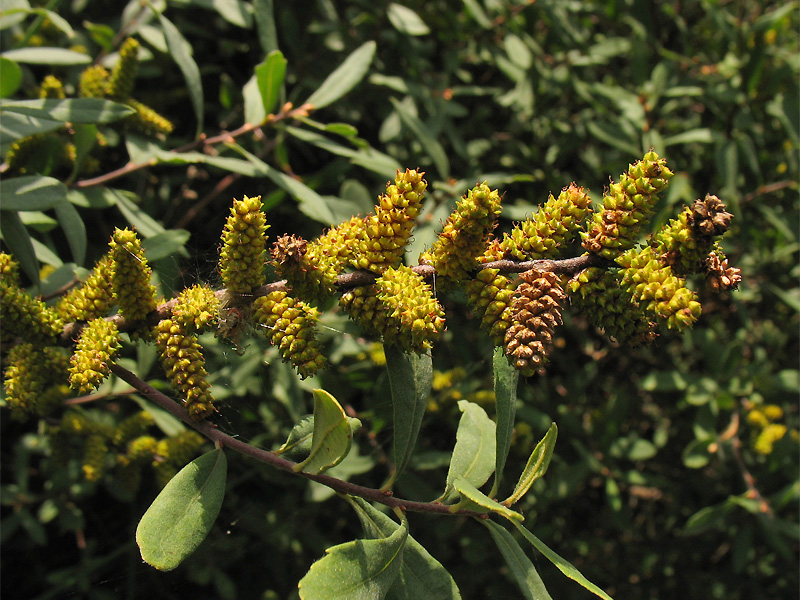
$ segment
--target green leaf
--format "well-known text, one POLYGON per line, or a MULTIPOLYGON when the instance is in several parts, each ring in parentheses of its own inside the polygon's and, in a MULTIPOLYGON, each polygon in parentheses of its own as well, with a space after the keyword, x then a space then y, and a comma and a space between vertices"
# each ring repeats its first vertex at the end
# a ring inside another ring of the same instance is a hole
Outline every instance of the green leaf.
POLYGON ((394 108, 404 125, 412 132, 419 142, 423 149, 431 159, 436 167, 440 179, 447 179, 449 176, 449 170, 450 166, 447 154, 441 144, 432 137, 429 132, 429 127, 410 111, 407 106, 402 103, 395 98, 391 98, 394 108))
POLYGON ((516 395, 519 373, 509 362, 502 347, 495 347, 493 357, 494 386, 496 405, 496 445, 495 476, 490 496, 493 497, 497 494, 506 460, 510 449, 515 419, 517 395, 516 395))
POLYGON ((547 432, 540 442, 535 447, 512 494, 503 503, 510 506, 520 500, 527 492, 535 481, 546 473, 548 467, 551 459, 558 432, 556 424, 552 423, 547 432))
POLYGON ((277 34, 274 17, 274 0, 253 0, 253 6, 259 42, 264 52, 268 53, 278 49, 277 34))
POLYGON ((5 57, 0 56, 0 98, 5 98, 12 95, 18 90, 22 80, 22 70, 16 62, 5 57))
POLYGON ((265 61, 256 67, 255 72, 257 83, 261 98, 265 114, 271 114, 280 96, 286 71, 287 61, 279 50, 275 50, 269 53, 265 61))
POLYGON ((376 44, 373 40, 362 45, 347 57, 342 64, 329 75, 322 84, 305 102, 312 104, 317 109, 324 107, 336 101, 356 86, 365 76, 375 54, 376 44))
POLYGON ((695 439, 686 446, 682 453, 682 459, 683 463, 687 468, 696 469, 703 468, 710 462, 711 456, 709 451, 709 447, 714 440, 708 439, 699 440, 695 439))
POLYGON ((507 519, 517 521, 524 521, 523 515, 516 511, 512 510, 481 492, 476 487, 463 477, 459 477, 454 482, 454 488, 461 495, 461 500, 450 507, 450 511, 454 513, 463 509, 469 510, 480 513, 486 513, 490 512, 499 514, 507 519))
POLYGON ((403 552, 408 534, 408 526, 404 515, 401 525, 389 537, 380 539, 357 540, 328 548, 324 557, 313 564, 306 575, 299 581, 299 595, 302 600, 373 600, 384 598, 397 577, 401 568, 403 552))
POLYGON ((197 121, 196 137, 202 131, 204 112, 204 104, 202 83, 198 66, 192 56, 192 48, 172 22, 159 12, 158 17, 164 32, 170 54, 173 58, 182 72, 197 121))
POLYGON ((227 467, 226 458, 222 449, 216 449, 201 456, 184 467, 163 489, 143 516, 136 530, 136 538, 143 560, 157 569, 167 571, 174 569, 198 548, 207 535, 217 517, 224 497, 227 467))
POLYGON ((690 143, 713 143, 713 138, 712 131, 707 128, 697 128, 664 138, 664 143, 665 147, 681 144, 682 145, 690 143))
MULTIPOLYGON (((314 415, 307 415, 300 420, 292 429, 287 440, 276 452, 283 455, 292 460, 302 456, 306 456, 311 452, 314 427, 314 415)), ((347 418, 351 433, 351 437, 361 426, 361 420, 354 418, 348 416, 347 418)))
POLYGON ((64 127, 63 123, 55 121, 38 119, 29 116, 16 113, 4 112, 0 121, 0 144, 7 144, 16 140, 39 133, 44 133, 60 129, 64 127))
MULTIPOLYGON (((32 282, 38 285, 39 281, 39 264, 30 234, 20 218, 18 212, 3 210, 0 214, 0 231, 3 241, 19 263, 22 269, 32 282)), ((1 187, 4 180, 0 180, 1 187)))
MULTIPOLYGON (((386 598, 390 600, 459 600, 461 596, 456 584, 449 572, 418 542, 410 535, 408 535, 402 557, 402 565, 396 580, 389 590, 386 598)), ((360 520, 366 536, 372 539, 387 539, 402 526, 360 497, 347 496, 346 499, 353 507, 360 520)))
POLYGON ((441 500, 445 499, 451 494, 456 479, 463 477, 476 487, 483 485, 491 475, 495 466, 496 442, 496 426, 479 405, 460 399, 458 406, 462 413, 456 435, 456 441, 448 472, 446 488, 441 500))
POLYGON ((392 398, 394 436, 393 441, 393 453, 394 469, 389 482, 383 487, 388 489, 405 468, 413 452, 431 390, 433 374, 432 367, 432 359, 430 353, 420 355, 413 352, 405 352, 397 346, 387 345, 384 350, 392 398))
POLYGON ((405 6, 395 3, 391 3, 387 9, 387 15, 392 25, 400 32, 412 36, 419 36, 429 34, 430 30, 424 22, 415 11, 405 6))
POLYGON ((50 177, 33 175, 0 180, 0 197, 3 203, 3 210, 24 211, 34 211, 47 210, 55 207, 59 204, 66 202, 67 187, 58 180, 50 177))
POLYGON ((172 256, 181 251, 190 237, 190 233, 182 229, 177 229, 173 230, 167 230, 156 234, 142 241, 142 245, 148 261, 154 261, 172 256))
POLYGON ((73 126, 74 132, 73 139, 75 147, 76 156, 72 174, 70 178, 71 181, 75 179, 80 171, 84 161, 96 144, 97 142, 97 126, 94 124, 78 124, 73 126))
POLYGON ((87 235, 84 223, 76 208, 65 199, 63 202, 58 203, 55 207, 55 213, 60 225, 64 232, 75 262, 79 265, 83 265, 86 256, 87 244, 87 235))
POLYGON ((322 389, 314 389, 313 393, 314 397, 314 423, 311 450, 309 456, 303 461, 295 466, 294 470, 308 473, 317 474, 341 462, 348 453, 352 442, 352 432, 345 413, 343 409, 332 395, 322 389))
POLYGON ((87 54, 66 49, 54 47, 26 47, 3 52, 2 56, 18 63, 47 65, 50 66, 60 66, 83 65, 91 63, 92 58, 87 54))
POLYGON ((32 10, 28 0, 4 0, 2 3, 2 10, 0 10, 0 30, 7 29, 25 20, 32 10))
POLYGON ((242 88, 242 92, 244 103, 244 119, 246 123, 253 124, 260 124, 264 122, 266 115, 264 111, 264 105, 261 93, 259 89, 257 77, 255 73, 242 88))
POLYGON ((46 99, 24 100, 0 100, 0 111, 14 112, 38 118, 61 122, 82 123, 109 123, 127 117, 135 112, 131 107, 108 100, 95 98, 82 98, 78 99, 46 99))
POLYGON ((565 575, 596 595, 605 600, 613 600, 610 596, 597 586, 584 577, 571 563, 560 556, 551 549, 543 542, 526 528, 519 521, 511 521, 524 537, 528 541, 559 569, 565 575))
POLYGON ((533 564, 509 531, 489 518, 479 520, 488 528, 495 543, 503 556, 505 562, 509 569, 509 573, 527 600, 552 600, 533 564))
POLYGON ((113 197, 118 207, 129 223, 134 226, 142 237, 147 238, 163 233, 165 230, 163 226, 152 218, 148 213, 135 204, 136 197, 125 191, 109 188, 109 191, 113 197))

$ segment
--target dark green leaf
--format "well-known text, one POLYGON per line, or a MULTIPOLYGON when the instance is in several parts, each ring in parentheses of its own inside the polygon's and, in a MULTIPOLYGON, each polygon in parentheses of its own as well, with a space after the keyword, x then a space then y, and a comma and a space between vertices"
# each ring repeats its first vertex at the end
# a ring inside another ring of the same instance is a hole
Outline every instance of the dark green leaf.
POLYGON ((487 415, 483 408, 476 404, 465 400, 459 400, 458 406, 462 413, 456 436, 456 442, 451 460, 447 477, 447 484, 442 499, 446 499, 453 492, 455 480, 462 477, 477 488, 485 483, 494 471, 496 450, 496 425, 487 415))
POLYGON ((18 90, 22 80, 22 71, 17 63, 5 57, 0 56, 0 98, 6 98, 14 93, 18 90))
POLYGON ((188 464, 166 485, 139 522, 136 533, 136 538, 143 560, 157 569, 167 571, 174 569, 198 548, 207 535, 217 517, 224 497, 227 466, 226 457, 220 448, 203 455, 188 464))
POLYGON ((269 114, 273 112, 275 106, 280 96, 286 70, 287 62, 280 50, 275 50, 269 53, 265 61, 256 67, 255 73, 260 94, 265 114, 269 114))
POLYGON ((130 224, 134 226, 139 234, 144 238, 148 238, 164 232, 165 230, 163 226, 152 218, 148 213, 140 208, 134 201, 136 197, 120 190, 113 189, 109 189, 109 191, 114 198, 118 207, 130 224))
POLYGON ((294 467, 295 471, 317 474, 340 463, 347 455, 350 449, 352 441, 352 431, 345 412, 333 396, 324 390, 316 389, 312 391, 314 396, 314 414, 312 444, 309 456, 303 461, 294 467))
POLYGON ((510 506, 520 500, 530 488, 534 481, 543 476, 546 472, 550 462, 556 441, 558 429, 555 423, 552 423, 546 434, 534 449, 513 492, 509 498, 504 501, 505 504, 510 506))
POLYGON ((519 373, 509 362, 502 347, 495 347, 493 357, 494 386, 496 405, 496 455, 495 476, 490 497, 497 494, 506 460, 511 446, 511 442, 515 420, 517 394, 517 388, 519 373))
POLYGON ((318 109, 326 106, 334 102, 343 96, 358 84, 365 76, 375 54, 376 45, 375 41, 368 41, 348 56, 342 64, 330 74, 322 84, 306 101, 318 109))
POLYGON ((503 556, 505 562, 509 569, 509 573, 517 584, 523 595, 528 600, 552 600, 533 564, 508 530, 490 519, 482 519, 480 520, 489 530, 495 543, 503 556))
POLYGON ((0 121, 0 144, 7 144, 16 140, 36 134, 52 131, 63 128, 65 124, 55 121, 38 119, 29 116, 16 113, 4 112, 0 121))
POLYGON ((127 106, 107 100, 96 98, 81 98, 79 99, 47 99, 25 100, 6 100, 0 101, 0 112, 13 112, 30 116, 54 121, 78 123, 105 123, 112 122, 133 114, 134 110, 127 106))
POLYGON ((192 55, 192 48, 172 22, 159 12, 158 17, 164 32, 170 53, 183 74, 191 102, 197 121, 196 133, 199 134, 203 127, 204 111, 203 89, 199 69, 192 55))
POLYGON ((21 220, 17 212, 3 210, 0 214, 0 233, 11 254, 16 258, 25 274, 37 285, 39 281, 39 264, 29 232, 21 220))
POLYGON ((181 251, 190 237, 190 232, 180 229, 173 230, 167 230, 149 237, 142 241, 142 246, 149 261, 154 261, 172 256, 181 251))
POLYGON ((277 34, 274 17, 274 0, 253 0, 254 13, 259 41, 263 51, 268 53, 278 49, 277 34))
POLYGON ((299 593, 301 600, 373 600, 384 598, 397 577, 401 568, 403 552, 408 534, 407 522, 404 516, 402 523, 391 536, 381 539, 358 540, 338 545, 327 549, 324 557, 313 564, 299 584, 299 593))
POLYGON ((53 178, 33 175, 11 178, 3 178, 0 182, 0 197, 2 201, 4 210, 23 211, 33 211, 48 210, 66 201, 67 188, 59 181, 53 178))
POLYGON ((441 144, 430 135, 430 128, 426 125, 408 109, 408 107, 395 98, 391 98, 394 108, 405 126, 409 128, 420 144, 424 152, 426 152, 434 163, 438 172, 439 179, 447 179, 449 176, 449 160, 445 151, 441 144))
POLYGON ((85 225, 80 215, 74 206, 65 200, 55 205, 55 213, 60 225, 64 232, 68 242, 74 260, 78 265, 83 265, 86 256, 87 244, 87 237, 85 225))

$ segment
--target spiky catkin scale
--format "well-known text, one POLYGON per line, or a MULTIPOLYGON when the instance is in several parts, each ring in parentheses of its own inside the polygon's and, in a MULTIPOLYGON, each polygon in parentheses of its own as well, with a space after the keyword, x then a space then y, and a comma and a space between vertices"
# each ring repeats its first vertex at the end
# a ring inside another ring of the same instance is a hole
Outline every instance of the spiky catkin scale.
POLYGON ((0 321, 2 325, 2 340, 10 340, 17 336, 28 342, 41 346, 54 345, 57 337, 62 331, 64 324, 55 311, 43 302, 33 298, 18 286, 4 278, 0 283, 0 321))
POLYGON ((0 280, 15 285, 19 285, 19 263, 9 254, 0 252, 0 280))
POLYGON ((93 271, 82 285, 74 288, 61 299, 56 306, 56 310, 61 318, 66 321, 77 321, 90 320, 108 315, 115 302, 112 284, 112 275, 113 263, 111 255, 107 254, 98 261, 93 271))
POLYGON ((529 270, 520 275, 520 282, 516 290, 511 304, 512 324, 506 331, 504 339, 504 349, 509 362, 525 376, 531 376, 542 364, 551 345, 555 327, 561 323, 561 304, 566 297, 560 285, 558 278, 554 273, 529 270))
POLYGON ((81 74, 79 82, 79 96, 86 98, 106 98, 108 91, 108 83, 109 73, 105 68, 99 65, 93 65, 86 68, 81 74))
POLYGON ((36 414, 43 416, 50 414, 67 396, 67 390, 58 383, 66 381, 67 355, 59 348, 40 348, 28 343, 22 343, 11 348, 4 360, 6 366, 4 378, 5 401, 15 418, 24 419, 27 415, 36 414))
POLYGON ((445 320, 442 307, 433 295, 430 287, 421 276, 406 266, 387 269, 375 282, 376 295, 385 314, 385 319, 382 333, 385 344, 397 345, 406 350, 422 353, 430 349, 443 330, 445 320))
POLYGON ((138 60, 139 42, 134 38, 127 38, 120 47, 118 53, 120 57, 113 67, 108 80, 107 89, 108 98, 118 101, 122 101, 128 99, 134 87, 134 81, 138 71, 138 60))
POLYGON ((256 288, 264 284, 265 278, 264 270, 266 257, 266 231, 268 227, 264 213, 260 196, 250 198, 246 196, 241 200, 235 200, 222 234, 222 244, 220 252, 219 270, 225 286, 229 292, 242 294, 251 292, 256 288))
POLYGON ((511 303, 516 285, 512 279, 500 273, 499 269, 483 269, 466 285, 466 292, 471 309, 481 320, 481 326, 484 331, 489 334, 496 346, 503 345, 507 329, 511 326, 513 318, 512 314, 511 303))
POLYGON ((700 315, 701 307, 694 292, 687 288, 685 280, 675 275, 670 267, 662 264, 652 247, 648 247, 641 249, 631 249, 617 259, 617 263, 623 267, 620 286, 630 294, 634 300, 647 314, 651 318, 666 325, 670 329, 681 331, 692 326, 700 315))
POLYGON ((136 233, 127 229, 115 229, 110 244, 112 261, 111 280, 113 295, 119 308, 120 314, 129 319, 138 320, 144 319, 150 312, 156 309, 156 289, 150 282, 152 271, 146 259, 139 239, 136 233))
POLYGON ((313 300, 320 301, 329 296, 333 293, 337 276, 342 266, 334 257, 321 254, 316 261, 308 255, 308 251, 310 244, 303 238, 293 235, 284 235, 277 239, 271 250, 276 272, 279 277, 286 278, 295 295, 313 300))
POLYGON ((114 323, 98 317, 89 322, 81 332, 75 352, 70 360, 69 379, 71 387, 81 393, 88 393, 97 388, 110 373, 110 368, 116 354, 121 348, 118 328, 114 323))
POLYGON ((174 125, 167 119, 150 107, 136 100, 130 98, 125 101, 126 105, 134 109, 135 113, 123 119, 123 123, 133 131, 149 136, 155 137, 167 135, 173 131, 174 125))
POLYGON ((154 329, 156 344, 160 352, 160 359, 168 379, 179 392, 190 415, 195 419, 202 419, 212 414, 215 410, 200 345, 196 337, 180 324, 172 319, 164 319, 154 329))
POLYGON ((406 169, 405 173, 398 171, 394 184, 387 184, 386 192, 379 197, 379 203, 375 208, 375 213, 365 218, 363 228, 355 246, 350 262, 353 267, 372 271, 380 274, 388 268, 400 265, 416 219, 421 210, 421 205, 427 182, 423 179, 424 173, 417 170, 406 169))
POLYGON ((608 269, 590 268, 577 273, 566 286, 572 300, 588 318, 589 322, 614 340, 634 346, 651 342, 656 338, 655 325, 639 308, 631 293, 620 285, 620 269, 608 269))
POLYGON ((290 296, 285 291, 274 291, 267 295, 256 299, 253 304, 254 318, 261 326, 270 343, 278 348, 284 361, 289 362, 297 369, 302 378, 312 375, 327 363, 316 337, 316 328, 319 312, 316 308, 290 296))
POLYGON ((715 292, 735 290, 741 282, 742 278, 740 269, 735 267, 730 267, 726 256, 718 244, 715 244, 705 261, 705 269, 707 276, 707 282, 710 288, 715 292))
POLYGON ((514 226, 511 232, 504 234, 501 244, 504 256, 524 261, 558 257, 563 249, 583 226, 585 220, 591 211, 589 194, 582 188, 573 183, 561 191, 557 198, 551 194, 546 202, 539 209, 534 216, 514 226))
POLYGON ((447 286, 463 281, 478 265, 478 257, 485 251, 490 235, 496 224, 496 220, 501 211, 501 196, 496 190, 492 190, 483 182, 470 190, 456 205, 455 209, 448 219, 432 248, 421 255, 420 262, 433 265, 440 280, 447 286))
POLYGON ((673 174, 666 166, 666 161, 658 156, 654 151, 649 151, 642 160, 630 165, 628 171, 621 176, 619 183, 612 183, 604 196, 602 210, 594 213, 585 232, 581 232, 584 249, 612 260, 634 246, 643 226, 651 217, 657 198, 657 194, 664 189, 673 174))
POLYGON ((181 291, 172 310, 172 319, 189 331, 200 331, 212 325, 216 320, 220 307, 220 303, 214 292, 210 287, 202 285, 196 285, 181 291))

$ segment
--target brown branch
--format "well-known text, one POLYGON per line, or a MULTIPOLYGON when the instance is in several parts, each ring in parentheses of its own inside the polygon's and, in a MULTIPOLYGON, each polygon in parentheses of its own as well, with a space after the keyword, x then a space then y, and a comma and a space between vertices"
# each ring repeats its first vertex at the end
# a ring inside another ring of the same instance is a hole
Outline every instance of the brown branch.
POLYGON ((450 506, 435 502, 429 503, 406 500, 394 497, 389 493, 359 485, 324 474, 312 474, 294 470, 298 464, 283 458, 273 452, 254 447, 221 431, 210 422, 193 420, 186 409, 170 398, 157 390, 128 370, 113 363, 111 371, 149 399, 220 447, 226 447, 259 461, 279 470, 311 480, 326 486, 339 493, 358 497, 383 504, 389 507, 413 512, 482 517, 481 513, 461 509, 451 513, 450 506))

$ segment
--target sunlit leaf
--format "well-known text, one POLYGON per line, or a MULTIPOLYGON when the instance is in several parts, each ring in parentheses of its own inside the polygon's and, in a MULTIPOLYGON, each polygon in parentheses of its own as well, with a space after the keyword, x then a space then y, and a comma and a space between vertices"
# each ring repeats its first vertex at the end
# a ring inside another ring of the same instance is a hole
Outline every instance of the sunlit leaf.
POLYGON ((5 98, 13 94, 18 90, 22 80, 22 70, 16 62, 5 57, 0 56, 0 98, 5 98))
POLYGON ((92 59, 89 55, 84 53, 57 47, 26 47, 3 52, 2 56, 19 63, 31 64, 68 66, 75 65, 83 65, 91 63, 92 59))
POLYGON ((352 439, 352 432, 346 415, 343 409, 332 395, 322 389, 314 389, 313 393, 314 397, 314 413, 312 441, 309 456, 303 461, 295 466, 294 470, 315 474, 319 473, 341 462, 350 450, 352 439))
POLYGON ((207 535, 217 517, 224 497, 227 467, 226 457, 220 448, 202 455, 184 467, 163 489, 145 513, 136 529, 136 538, 143 560, 157 569, 167 571, 174 569, 198 548, 207 535))
POLYGON ((515 520, 524 521, 523 515, 513 510, 491 498, 479 490, 464 477, 459 477, 454 482, 454 489, 458 492, 461 497, 460 501, 450 507, 451 512, 456 512, 459 510, 468 510, 480 513, 496 513, 510 520, 515 520))
POLYGON ((46 99, 24 100, 0 100, 0 112, 13 112, 30 116, 54 121, 78 123, 108 123, 121 119, 134 113, 133 109, 125 105, 98 98, 81 98, 77 99, 46 99))
POLYGON ((423 20, 419 16, 416 12, 409 8, 400 4, 394 3, 390 3, 387 9, 387 15, 392 25, 400 32, 412 36, 419 36, 429 34, 430 30, 423 20))
POLYGON ((483 408, 476 404, 461 399, 458 403, 459 410, 463 413, 456 434, 456 442, 448 471, 446 489, 441 499, 446 499, 454 490, 453 485, 456 479, 463 477, 477 488, 484 484, 494 471, 496 448, 496 428, 494 423, 487 415, 483 408))
POLYGON ((51 209, 60 203, 66 202, 67 187, 55 178, 34 175, 0 179, 0 198, 2 198, 2 206, 3 210, 26 211, 38 211, 51 209))
POLYGON ((192 48, 174 24, 159 12, 158 17, 164 32, 169 51, 171 55, 182 72, 197 121, 197 135, 203 128, 204 109, 203 90, 199 69, 192 55, 192 48))
POLYGON ((438 172, 438 176, 442 179, 447 179, 449 176, 449 160, 445 151, 441 144, 431 135, 428 127, 401 102, 394 98, 391 99, 394 108, 403 123, 413 134, 417 139, 423 150, 431 159, 434 163, 438 172))
POLYGON ((500 551, 509 570, 509 574, 517 584, 524 597, 528 600, 552 600, 533 564, 520 546, 508 530, 490 519, 479 520, 488 528, 495 543, 500 551))
POLYGON ((82 265, 85 260, 87 248, 87 235, 84 223, 76 208, 66 200, 59 202, 55 207, 56 216, 61 227, 64 232, 74 260, 77 264, 82 265))
POLYGON ((259 41, 263 51, 268 53, 278 49, 277 34, 274 16, 274 0, 253 0, 254 13, 259 41))
POLYGON ((255 72, 257 83, 265 113, 268 114, 272 112, 280 96, 286 70, 287 62, 283 55, 280 51, 276 50, 269 53, 265 61, 256 67, 255 72))
POLYGON ((510 506, 520 500, 527 492, 535 481, 544 475, 549 465, 554 448, 558 432, 556 424, 552 423, 544 437, 535 447, 512 494, 503 503, 510 506))
POLYGON ((318 109, 326 106, 334 102, 343 96, 363 80, 375 55, 376 45, 375 41, 368 41, 348 56, 342 64, 330 74, 322 84, 306 101, 318 109))
MULTIPOLYGON (((314 429, 314 415, 307 415, 300 420, 291 430, 286 442, 278 449, 277 453, 283 455, 287 458, 294 460, 308 456, 312 448, 312 441, 314 429)), ((351 433, 351 437, 361 426, 361 420, 354 418, 348 416, 347 418, 351 433)))
POLYGON ((508 453, 510 449, 515 419, 517 395, 516 396, 519 373, 509 362, 502 347, 496 347, 493 356, 494 385, 496 408, 496 441, 495 478, 490 496, 494 496, 498 491, 508 453))

